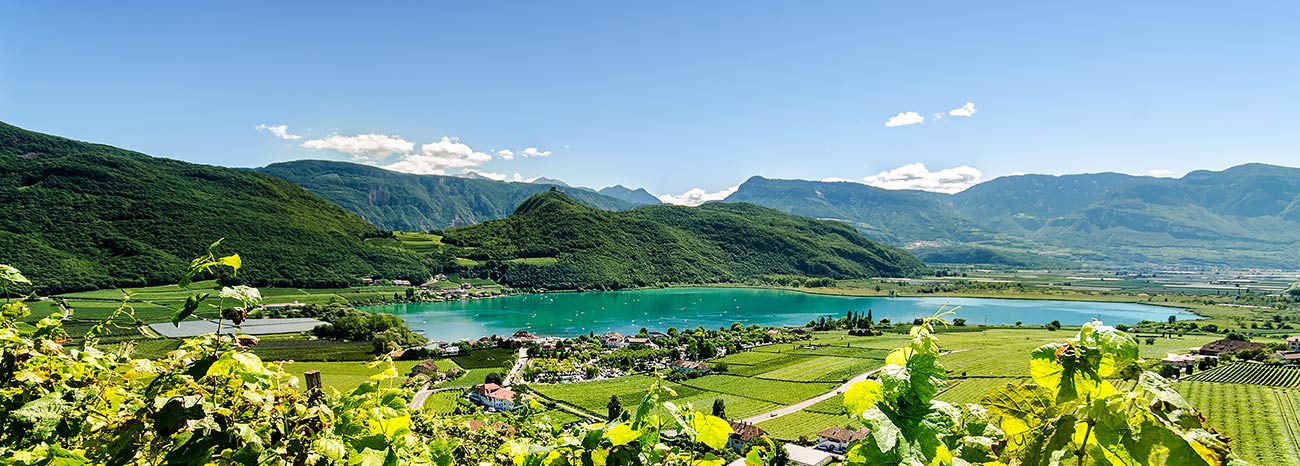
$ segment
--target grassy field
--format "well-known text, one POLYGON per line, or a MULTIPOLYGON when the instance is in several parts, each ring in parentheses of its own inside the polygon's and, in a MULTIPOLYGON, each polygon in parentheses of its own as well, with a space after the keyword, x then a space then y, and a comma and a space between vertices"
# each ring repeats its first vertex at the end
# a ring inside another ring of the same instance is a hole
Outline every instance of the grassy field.
POLYGON ((1178 390, 1208 418, 1208 424, 1233 438, 1232 447, 1234 452, 1246 460, 1259 465, 1300 466, 1300 390, 1269 387, 1257 385, 1190 381, 1184 381, 1177 384, 1178 390))
POLYGON ((862 426, 845 415, 836 415, 804 410, 770 420, 756 423, 757 426, 767 431, 770 436, 783 441, 797 441, 801 436, 812 440, 816 440, 816 433, 825 428, 838 425, 855 429, 862 426))

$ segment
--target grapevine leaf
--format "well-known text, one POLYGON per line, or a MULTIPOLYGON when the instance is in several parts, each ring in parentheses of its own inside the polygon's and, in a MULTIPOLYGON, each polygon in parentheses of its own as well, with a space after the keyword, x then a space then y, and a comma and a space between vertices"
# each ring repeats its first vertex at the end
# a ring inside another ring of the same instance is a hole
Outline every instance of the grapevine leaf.
POLYGON ((185 302, 182 308, 178 309, 172 314, 171 321, 173 325, 178 327, 180 322, 192 315, 199 307, 202 302, 208 298, 208 293, 202 293, 187 297, 185 302))
POLYGON ((1008 437, 1013 437, 1027 434, 1041 425, 1048 419, 1054 416, 1054 404, 1050 394, 1043 387, 1009 384, 998 388, 985 395, 981 402, 989 411, 1000 416, 1001 420, 1001 427, 1008 437))
POLYGON ((23 276, 17 268, 4 264, 0 264, 0 279, 12 284, 31 284, 30 280, 23 276))
POLYGON ((632 428, 630 424, 626 423, 621 423, 606 431, 604 437, 610 440, 613 446, 621 446, 635 440, 641 436, 641 432, 632 428))
POLYGON ((217 260, 217 264, 226 266, 230 267, 237 272, 240 268, 242 264, 241 257, 237 254, 232 254, 232 255, 223 257, 217 260))
POLYGON ((858 417, 862 416, 867 409, 884 400, 883 387, 880 381, 873 380, 866 380, 854 384, 844 393, 844 405, 846 409, 851 416, 858 417))
POLYGON ((697 440, 714 449, 721 449, 725 446, 730 435, 735 432, 728 422, 716 416, 702 414, 698 414, 692 418, 692 427, 697 433, 697 440))
POLYGON ((873 406, 862 413, 862 418, 863 422, 870 429, 877 448, 882 452, 892 450, 898 442, 902 432, 890 417, 878 407, 873 406))

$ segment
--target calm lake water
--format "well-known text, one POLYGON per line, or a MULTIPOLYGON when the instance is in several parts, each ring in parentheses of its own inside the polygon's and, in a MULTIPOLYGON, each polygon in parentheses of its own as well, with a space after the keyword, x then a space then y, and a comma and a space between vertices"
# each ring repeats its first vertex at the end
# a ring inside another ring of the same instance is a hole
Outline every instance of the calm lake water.
POLYGON ((477 300, 373 306, 367 310, 396 314, 404 318, 408 326, 435 340, 453 341, 490 335, 509 335, 521 329, 545 336, 571 336, 592 332, 618 331, 626 334, 635 333, 642 327, 661 332, 671 325, 681 329, 698 327, 715 328, 736 322, 764 325, 803 325, 821 316, 843 317, 848 310, 872 311, 875 319, 888 318, 895 322, 930 316, 943 305, 958 306, 957 315, 971 324, 1011 324, 1020 320, 1026 325, 1038 325, 1057 320, 1066 325, 1081 324, 1095 318, 1110 323, 1133 323, 1144 319, 1161 321, 1172 315, 1189 320, 1198 317, 1182 310, 1140 304, 970 298, 896 298, 827 296, 777 290, 721 288, 672 288, 628 291, 536 294, 477 300))

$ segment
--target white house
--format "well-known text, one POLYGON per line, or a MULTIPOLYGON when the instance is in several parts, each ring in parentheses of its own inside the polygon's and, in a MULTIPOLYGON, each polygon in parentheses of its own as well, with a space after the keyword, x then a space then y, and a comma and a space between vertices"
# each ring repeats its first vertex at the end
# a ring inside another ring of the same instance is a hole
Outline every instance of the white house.
POLYGON ((842 454, 847 450, 849 444, 854 441, 864 438, 870 433, 870 429, 862 428, 855 430, 850 430, 842 427, 834 426, 822 430, 818 434, 819 442, 816 448, 827 451, 842 454))
POLYGON ((489 383, 474 386, 469 395, 470 401, 495 410, 509 412, 523 406, 523 404, 515 402, 515 394, 512 390, 500 386, 496 384, 489 383))

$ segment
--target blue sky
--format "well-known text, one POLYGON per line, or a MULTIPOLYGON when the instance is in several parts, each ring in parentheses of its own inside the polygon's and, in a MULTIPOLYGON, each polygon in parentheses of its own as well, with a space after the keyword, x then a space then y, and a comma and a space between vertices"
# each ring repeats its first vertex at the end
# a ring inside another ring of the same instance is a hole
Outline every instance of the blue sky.
POLYGON ((216 2, 195 6, 160 3, 0 3, 0 120, 26 128, 201 163, 247 167, 300 158, 355 160, 412 171, 458 173, 467 169, 525 179, 542 175, 585 186, 644 186, 656 194, 717 193, 752 176, 863 181, 882 172, 922 162, 929 170, 871 178, 876 184, 946 190, 1016 172, 1057 174, 1106 171, 1175 174, 1252 162, 1300 164, 1300 2, 1122 2, 1075 5, 1058 2, 599 2, 326 3, 216 2), (925 123, 886 127, 887 120, 914 111, 925 123), (968 117, 949 115, 969 101, 976 111, 968 117), (285 139, 257 126, 285 127, 285 139))

